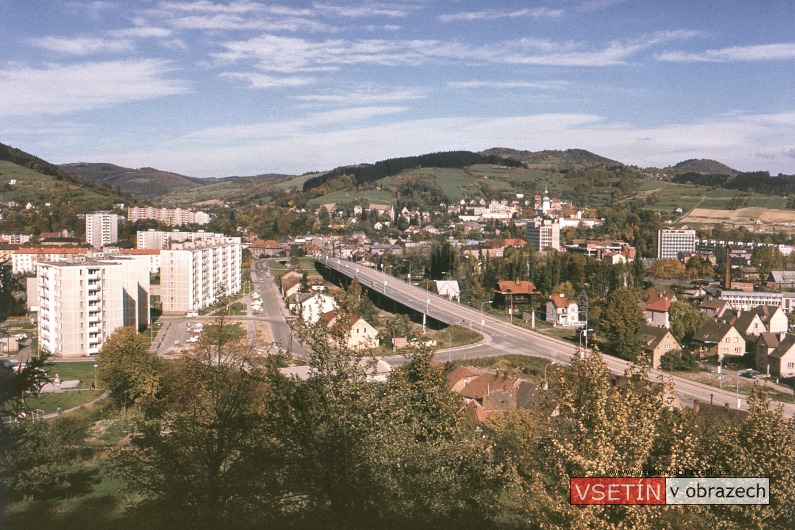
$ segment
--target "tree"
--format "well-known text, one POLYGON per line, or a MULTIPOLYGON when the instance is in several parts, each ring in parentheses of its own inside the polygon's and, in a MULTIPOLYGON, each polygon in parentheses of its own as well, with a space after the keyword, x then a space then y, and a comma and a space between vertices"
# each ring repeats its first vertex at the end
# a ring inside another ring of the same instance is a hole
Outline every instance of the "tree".
POLYGON ((159 358, 149 350, 150 345, 147 336, 138 333, 133 327, 125 327, 117 330, 110 336, 97 357, 97 377, 101 385, 108 389, 113 400, 121 407, 136 403, 143 398, 153 397, 158 392, 159 384, 157 372, 160 364, 159 358))
POLYGON ((202 528, 244 528, 265 525, 278 510, 277 505, 286 502, 278 485, 282 464, 278 459, 279 452, 273 414, 267 412, 266 405, 272 397, 267 374, 276 370, 272 367, 262 369, 252 351, 243 345, 243 341, 229 342, 230 334, 224 332, 225 322, 221 320, 215 325, 221 330, 210 339, 206 337, 199 348, 163 368, 160 391, 156 397, 143 402, 144 419, 139 424, 130 446, 119 451, 117 472, 133 489, 145 494, 147 499, 139 509, 156 514, 175 525, 202 528))
POLYGON ((321 207, 318 212, 318 222, 322 230, 330 226, 331 221, 331 217, 329 212, 325 205, 321 207))
POLYGON ((648 272, 652 277, 662 279, 682 279, 687 278, 688 274, 684 264, 675 259, 668 259, 666 260, 658 260, 653 263, 648 272))
POLYGON ((611 350, 624 359, 637 360, 640 350, 640 344, 636 336, 638 331, 643 323, 643 316, 638 304, 640 297, 640 292, 633 289, 615 289, 606 300, 604 310, 599 321, 599 329, 607 340, 611 350))
POLYGON ((693 306, 687 302, 677 301, 672 304, 669 311, 671 324, 671 332, 678 341, 683 344, 688 344, 694 335, 709 318, 706 314, 700 312, 693 306))
POLYGON ((698 371, 698 365, 695 358, 692 353, 679 349, 674 350, 670 350, 663 355, 661 361, 661 369, 669 371, 698 371))
POLYGON ((754 248, 750 264, 757 268, 761 280, 765 281, 768 277, 771 271, 776 270, 780 270, 784 268, 785 259, 780 250, 774 246, 758 246, 754 248))

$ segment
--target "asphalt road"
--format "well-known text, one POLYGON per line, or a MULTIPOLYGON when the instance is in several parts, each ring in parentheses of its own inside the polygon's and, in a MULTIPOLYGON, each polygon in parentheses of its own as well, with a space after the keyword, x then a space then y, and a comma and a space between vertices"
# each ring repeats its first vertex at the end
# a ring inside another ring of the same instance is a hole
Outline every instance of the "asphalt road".
MULTIPOLYGON (((451 302, 444 298, 367 267, 358 266, 353 262, 331 257, 320 257, 317 261, 352 278, 357 278, 361 284, 405 306, 413 309, 443 323, 463 325, 477 331, 482 331, 486 338, 483 343, 473 346, 442 351, 435 356, 439 360, 452 360, 510 354, 536 356, 567 365, 576 353, 576 348, 570 344, 511 324, 488 315, 470 307, 451 302)), ((725 389, 720 389, 651 369, 649 376, 653 381, 668 383, 673 381, 676 394, 687 405, 697 400, 703 403, 728 404, 732 408, 738 408, 738 398, 729 379, 725 389)), ((624 374, 629 362, 603 354, 608 367, 613 374, 624 374)), ((792 417, 795 413, 795 404, 773 402, 783 406, 785 416, 792 417)), ((402 361, 401 356, 393 356, 386 360, 398 366, 402 361)), ((739 408, 747 410, 748 406, 744 397, 739 395, 739 408)))

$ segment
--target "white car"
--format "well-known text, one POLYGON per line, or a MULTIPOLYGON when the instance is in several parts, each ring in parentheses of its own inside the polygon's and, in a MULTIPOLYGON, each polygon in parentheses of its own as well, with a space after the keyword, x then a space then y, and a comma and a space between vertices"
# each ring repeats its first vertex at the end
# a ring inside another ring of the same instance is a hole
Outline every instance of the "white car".
POLYGON ((195 343, 199 342, 199 337, 195 335, 193 335, 188 338, 186 342, 189 343, 195 343))

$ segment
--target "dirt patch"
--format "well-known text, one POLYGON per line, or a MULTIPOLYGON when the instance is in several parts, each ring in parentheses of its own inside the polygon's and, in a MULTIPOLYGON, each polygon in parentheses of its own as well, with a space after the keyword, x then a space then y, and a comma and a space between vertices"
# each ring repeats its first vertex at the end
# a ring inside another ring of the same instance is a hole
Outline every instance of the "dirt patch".
POLYGON ((791 232, 795 232, 795 211, 777 210, 772 210, 759 207, 751 207, 734 210, 720 210, 701 208, 695 208, 681 219, 681 223, 704 224, 712 224, 723 223, 737 227, 744 226, 752 230, 768 232, 773 229, 791 232))
POLYGON ((270 327, 269 323, 259 322, 255 322, 255 330, 256 340, 257 344, 264 345, 273 344, 273 338, 270 327))

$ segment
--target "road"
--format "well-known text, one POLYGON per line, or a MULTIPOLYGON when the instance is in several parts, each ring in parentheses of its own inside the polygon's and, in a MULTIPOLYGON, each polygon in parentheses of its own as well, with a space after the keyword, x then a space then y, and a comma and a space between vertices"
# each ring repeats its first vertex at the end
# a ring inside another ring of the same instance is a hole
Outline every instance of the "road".
MULTIPOLYGON (((451 360, 508 354, 536 356, 567 365, 578 350, 569 343, 522 328, 482 313, 477 309, 456 303, 377 271, 342 259, 324 256, 317 261, 351 278, 357 278, 362 285, 428 317, 447 324, 459 324, 483 333, 486 338, 482 344, 436 353, 437 360, 451 360)), ((648 375, 652 381, 668 383, 673 382, 676 393, 683 402, 690 405, 696 400, 703 403, 728 404, 732 408, 738 408, 738 397, 732 388, 721 389, 651 369, 648 375)), ((624 374, 629 362, 603 354, 608 369, 615 374, 624 374)), ((795 413, 795 404, 774 402, 783 406, 785 416, 792 417, 795 413)), ((402 362, 401 356, 393 356, 387 359, 396 366, 402 362)), ((744 397, 739 395, 739 408, 747 410, 748 406, 744 397)))

